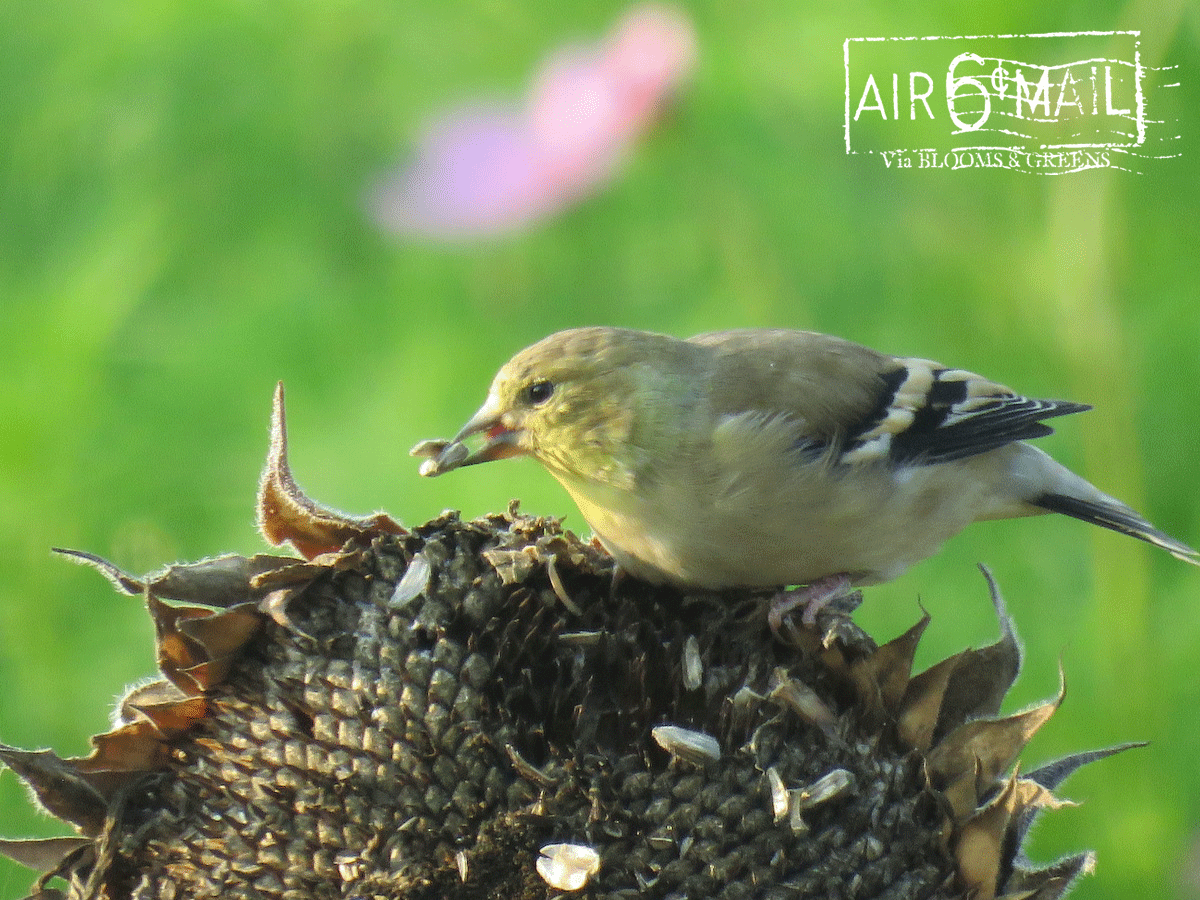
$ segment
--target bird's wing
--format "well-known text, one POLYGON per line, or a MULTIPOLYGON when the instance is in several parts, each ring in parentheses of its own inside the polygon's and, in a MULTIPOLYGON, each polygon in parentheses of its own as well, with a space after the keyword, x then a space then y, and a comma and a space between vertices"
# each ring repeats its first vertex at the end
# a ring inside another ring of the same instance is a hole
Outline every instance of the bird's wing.
POLYGON ((712 354, 703 367, 708 377, 706 393, 716 420, 753 413, 771 420, 786 418, 795 422, 800 439, 833 442, 856 430, 861 423, 877 417, 887 385, 880 379, 897 365, 893 358, 851 342, 819 333, 787 330, 745 329, 704 334, 689 340, 712 354))
POLYGON ((1086 410, 1089 406, 1063 401, 1032 400, 975 374, 924 359, 892 357, 842 339, 816 333, 778 330, 740 330, 701 335, 690 342, 709 348, 714 355, 713 380, 710 391, 715 416, 719 418, 754 413, 795 422, 796 446, 810 454, 817 443, 831 448, 830 460, 850 465, 879 462, 928 464, 965 458, 1014 442, 1051 434, 1043 419, 1086 410))
POLYGON ((1087 410, 1090 406, 1066 401, 1031 399, 973 373, 959 369, 950 369, 925 359, 897 358, 898 368, 883 377, 887 399, 880 415, 849 434, 840 460, 851 463, 887 457, 894 462, 939 463, 971 456, 1015 442, 1044 436, 1053 432, 1042 420, 1087 410))

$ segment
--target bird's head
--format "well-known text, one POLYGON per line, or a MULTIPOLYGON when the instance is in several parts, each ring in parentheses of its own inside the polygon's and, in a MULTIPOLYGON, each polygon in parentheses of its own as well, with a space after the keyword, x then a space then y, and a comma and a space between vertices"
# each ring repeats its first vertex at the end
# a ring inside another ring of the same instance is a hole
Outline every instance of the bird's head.
POLYGON ((630 343, 627 332, 608 328, 585 328, 557 333, 519 352, 497 372, 484 404, 457 434, 450 446, 459 445, 477 434, 484 437, 483 445, 451 468, 522 455, 532 455, 558 478, 614 481, 629 477, 632 463, 628 457, 636 416, 638 383, 645 370, 645 349, 630 343))

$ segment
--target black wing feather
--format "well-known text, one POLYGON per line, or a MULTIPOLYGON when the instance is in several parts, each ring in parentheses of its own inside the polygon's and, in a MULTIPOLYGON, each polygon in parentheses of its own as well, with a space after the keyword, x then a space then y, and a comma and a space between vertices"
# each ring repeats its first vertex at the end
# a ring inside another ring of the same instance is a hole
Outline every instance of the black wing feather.
POLYGON ((1041 420, 1075 413, 1091 409, 1088 405, 1062 401, 1035 400, 1015 395, 990 401, 948 422, 954 414, 953 406, 940 408, 931 405, 916 416, 910 426, 893 437, 890 453, 894 461, 935 463, 956 460, 992 450, 1013 442, 1043 437, 1054 431, 1041 420))
POLYGON ((900 360, 897 368, 880 374, 879 403, 845 436, 841 458, 848 464, 885 458, 894 464, 929 464, 947 462, 987 452, 1010 443, 1042 437, 1053 432, 1042 420, 1090 409, 1087 405, 1065 401, 1029 399, 965 371, 937 366, 925 360, 900 360))

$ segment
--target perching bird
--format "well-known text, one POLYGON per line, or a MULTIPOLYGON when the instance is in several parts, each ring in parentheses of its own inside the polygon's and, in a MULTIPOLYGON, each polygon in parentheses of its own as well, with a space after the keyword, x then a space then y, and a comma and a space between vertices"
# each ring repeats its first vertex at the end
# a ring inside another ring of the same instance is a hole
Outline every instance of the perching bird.
POLYGON ((413 454, 435 456, 422 465, 422 474, 435 475, 460 466, 526 454, 538 460, 568 491, 599 539, 624 571, 648 581, 711 589, 809 584, 816 602, 851 586, 892 580, 972 522, 1059 512, 1145 540, 1192 564, 1200 565, 1198 552, 1157 529, 1123 503, 1103 493, 1025 441, 1052 433, 1042 420, 1089 409, 1077 403, 1028 399, 972 373, 923 359, 892 357, 839 338, 802 331, 745 329, 707 334, 687 340, 633 330, 593 327, 558 332, 518 353, 496 374, 486 401, 451 442, 424 442, 413 454), (470 454, 462 441, 483 434, 484 446, 470 454))

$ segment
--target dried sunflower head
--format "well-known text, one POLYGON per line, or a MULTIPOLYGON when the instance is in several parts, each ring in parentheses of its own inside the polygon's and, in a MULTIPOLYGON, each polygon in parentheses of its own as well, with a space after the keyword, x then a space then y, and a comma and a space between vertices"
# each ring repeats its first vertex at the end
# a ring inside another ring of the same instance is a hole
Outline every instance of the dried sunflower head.
POLYGON ((4 748, 0 758, 30 784, 48 810, 77 827, 79 837, 0 845, 0 850, 46 871, 33 896, 84 898, 537 898, 577 891, 594 898, 775 897, 1056 897, 1091 863, 1086 853, 1037 871, 1023 863, 1019 847, 1035 812, 1059 804, 1050 791, 1077 766, 1107 752, 1084 754, 1020 776, 1015 758, 1059 700, 1004 718, 997 711, 1020 666, 1018 646, 1001 604, 1001 639, 911 675, 912 656, 927 620, 879 647, 836 608, 818 618, 819 629, 770 634, 762 594, 685 594, 628 580, 614 584, 608 557, 550 521, 509 512, 466 523, 451 513, 409 532, 384 517, 349 519, 318 507, 301 494, 287 471, 279 406, 271 461, 259 499, 265 532, 292 541, 308 559, 223 557, 137 579, 89 556, 124 591, 143 594, 155 623, 162 680, 129 693, 114 731, 96 738, 94 754, 78 761, 4 748))

